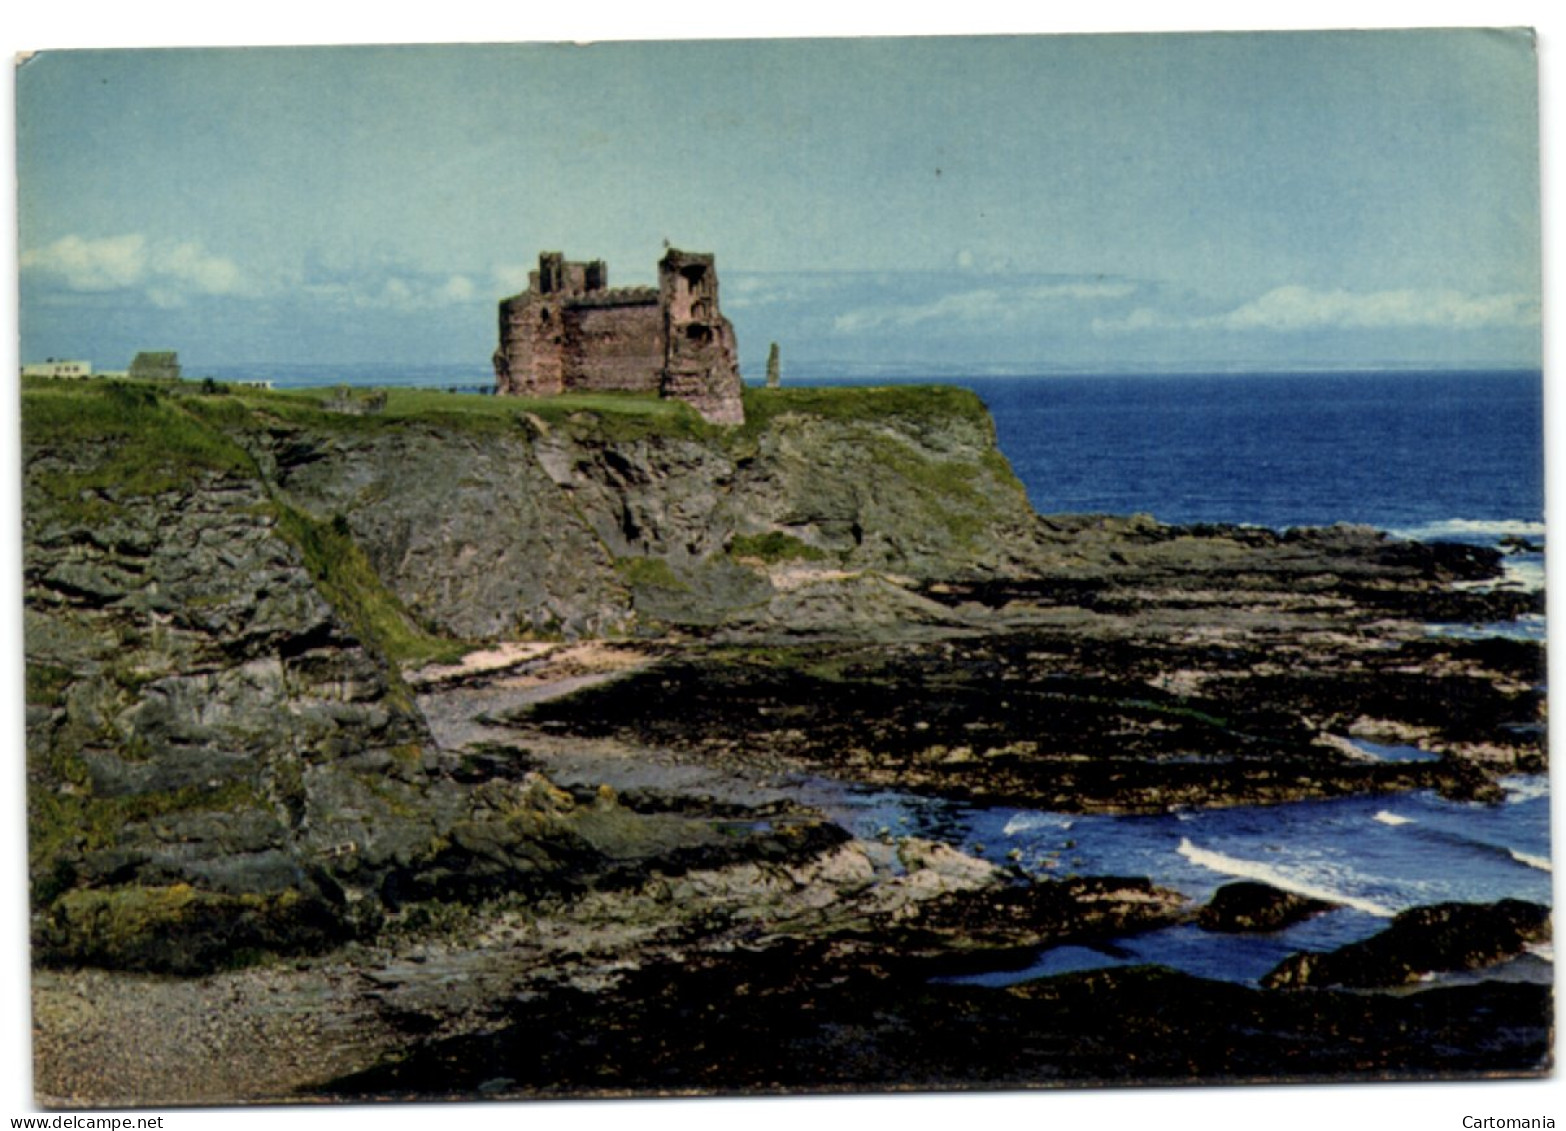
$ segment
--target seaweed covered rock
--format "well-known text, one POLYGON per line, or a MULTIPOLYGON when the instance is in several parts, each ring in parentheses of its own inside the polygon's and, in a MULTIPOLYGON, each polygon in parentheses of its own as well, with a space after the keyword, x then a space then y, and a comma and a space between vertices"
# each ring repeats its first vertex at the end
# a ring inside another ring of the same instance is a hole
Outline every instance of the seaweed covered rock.
POLYGON ((949 892, 898 913, 882 925, 883 943, 890 953, 947 971, 1023 967, 1044 947, 1110 938, 1171 925, 1186 916, 1185 897, 1142 878, 1112 877, 1081 877, 1065 880, 973 887, 949 892))
POLYGON ((1509 899, 1490 904, 1446 903, 1417 907, 1398 914, 1389 928, 1367 939, 1324 953, 1294 954, 1263 978, 1263 985, 1270 988, 1333 986, 1360 988, 1394 987, 1420 981, 1426 974, 1481 969, 1522 953, 1528 943, 1549 939, 1551 930, 1549 908, 1526 901, 1509 899))
POLYGON ((354 937, 356 925, 339 898, 331 901, 316 891, 234 895, 198 890, 184 883, 165 886, 134 886, 110 889, 81 888, 68 892, 51 904, 37 937, 38 961, 53 965, 81 965, 187 975, 244 965, 264 954, 298 955, 321 951, 354 937))
POLYGON ((442 828, 422 853, 389 861, 379 884, 380 899, 391 909, 422 901, 470 902, 511 892, 532 897, 637 887, 653 875, 668 878, 699 869, 719 868, 739 862, 785 864, 809 861, 842 845, 850 836, 840 828, 810 813, 786 812, 752 816, 745 812, 692 804, 662 811, 627 808, 607 786, 582 797, 560 788, 541 774, 531 773, 519 781, 490 780, 465 795, 466 811, 442 828))
POLYGON ((1276 931, 1333 908, 1333 904, 1275 888, 1262 882, 1240 881, 1222 886, 1198 914, 1198 924, 1207 931, 1230 933, 1276 931))

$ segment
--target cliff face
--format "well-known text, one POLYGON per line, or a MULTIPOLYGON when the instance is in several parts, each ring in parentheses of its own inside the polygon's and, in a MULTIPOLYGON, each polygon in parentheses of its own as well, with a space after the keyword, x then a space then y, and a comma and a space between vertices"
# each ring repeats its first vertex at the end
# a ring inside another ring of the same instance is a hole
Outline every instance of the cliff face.
POLYGON ((24 494, 30 856, 40 957, 177 971, 202 969, 258 951, 312 949, 359 932, 410 891, 455 896, 516 887, 581 864, 596 829, 619 828, 612 800, 584 808, 542 781, 477 782, 437 751, 398 669, 481 639, 663 632, 846 631, 943 611, 911 593, 908 578, 1005 576, 1027 566, 1037 522, 995 447, 987 417, 976 399, 949 390, 773 395, 744 429, 711 429, 686 406, 637 398, 591 412, 567 397, 546 405, 407 393, 385 400, 262 394, 199 396, 182 387, 36 384, 24 392, 24 494))
MULTIPOLYGON (((495 638, 530 632, 586 636, 674 626, 735 631, 769 624, 822 631, 854 627, 844 623, 800 623, 798 593, 822 587, 875 586, 887 574, 919 579, 1018 575, 1039 559, 1038 524, 1019 485, 996 450, 989 418, 976 398, 951 390, 772 395, 749 427, 733 430, 702 429, 681 408, 655 420, 539 404, 474 421, 297 415, 288 421, 253 419, 233 432, 289 504, 320 519, 341 519, 392 592, 432 631, 463 638, 495 638)), ((878 616, 874 600, 861 615, 878 616)))

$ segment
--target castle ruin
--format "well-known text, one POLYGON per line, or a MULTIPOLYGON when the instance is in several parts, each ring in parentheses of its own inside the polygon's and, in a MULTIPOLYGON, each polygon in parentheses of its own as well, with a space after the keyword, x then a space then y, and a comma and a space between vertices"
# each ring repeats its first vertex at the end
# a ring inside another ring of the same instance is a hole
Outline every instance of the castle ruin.
POLYGON ((499 308, 499 346, 494 355, 498 395, 534 396, 603 391, 651 392, 689 402, 707 421, 722 424, 743 424, 744 416, 733 326, 720 312, 714 256, 670 249, 659 263, 659 286, 610 288, 604 261, 568 262, 559 252, 541 252, 538 270, 530 273, 528 290, 501 301, 499 308))

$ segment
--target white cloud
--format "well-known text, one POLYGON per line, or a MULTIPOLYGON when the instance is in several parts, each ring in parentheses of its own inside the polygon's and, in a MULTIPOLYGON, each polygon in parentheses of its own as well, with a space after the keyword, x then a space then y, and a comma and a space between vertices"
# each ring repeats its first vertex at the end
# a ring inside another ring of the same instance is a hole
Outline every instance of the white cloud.
MULTIPOLYGON (((261 276, 246 273, 233 260, 209 251, 197 241, 157 241, 137 233, 94 239, 72 234, 20 255, 21 271, 53 286, 80 293, 133 292, 158 309, 178 308, 204 297, 241 295, 283 301, 300 300, 328 308, 359 310, 383 309, 407 313, 486 302, 488 284, 462 273, 426 271, 390 256, 371 256, 370 261, 345 264, 313 259, 292 269, 261 276)), ((522 268, 522 284, 526 284, 526 268, 522 268)))
POLYGON ((832 324, 837 332, 851 334, 868 330, 903 329, 931 322, 955 323, 973 326, 992 325, 1013 325, 1057 312, 1066 303, 1110 301, 1129 297, 1138 291, 1136 284, 1122 281, 1079 281, 1002 287, 987 287, 949 293, 931 301, 909 305, 859 308, 838 315, 832 324))
POLYGON ((151 241, 139 233, 92 239, 69 234, 48 245, 21 253, 21 270, 49 277, 73 292, 97 293, 144 287, 150 299, 159 306, 178 306, 190 295, 223 295, 240 293, 244 288, 243 272, 229 259, 211 254, 195 242, 172 243, 151 241))
POLYGON ((1293 285, 1280 287, 1223 314, 1193 317, 1172 315, 1149 308, 1138 308, 1122 318, 1094 320, 1093 328, 1098 334, 1173 329, 1285 332, 1321 329, 1433 329, 1466 330, 1493 328, 1521 328, 1539 325, 1540 313, 1537 298, 1521 293, 1470 295, 1455 291, 1405 289, 1374 292, 1328 291, 1293 285))
POLYGON ((1362 328, 1433 328, 1472 329, 1488 327, 1515 327, 1537 324, 1539 317, 1538 303, 1523 293, 1472 296, 1452 291, 1397 290, 1358 294, 1342 290, 1319 291, 1297 286, 1280 287, 1216 320, 1216 325, 1231 329, 1297 330, 1325 327, 1362 328))
POLYGON ((235 294, 241 290, 243 281, 240 269, 229 259, 208 254, 198 244, 186 242, 153 257, 152 269, 154 273, 187 285, 198 293, 213 295, 235 294))
POLYGON ((474 300, 477 295, 477 288, 471 279, 461 275, 451 275, 437 293, 439 297, 450 304, 463 304, 474 300))
POLYGON ((477 284, 466 275, 424 274, 411 269, 389 270, 376 269, 354 274, 339 273, 317 278, 302 279, 292 284, 291 291, 307 297, 312 304, 321 307, 358 310, 382 310, 411 313, 443 307, 470 305, 481 300, 477 284))
POLYGON ((41 249, 25 251, 19 256, 22 271, 34 271, 57 277, 68 289, 87 292, 116 290, 135 285, 143 279, 147 271, 147 241, 143 235, 133 234, 90 241, 75 235, 68 235, 41 249))

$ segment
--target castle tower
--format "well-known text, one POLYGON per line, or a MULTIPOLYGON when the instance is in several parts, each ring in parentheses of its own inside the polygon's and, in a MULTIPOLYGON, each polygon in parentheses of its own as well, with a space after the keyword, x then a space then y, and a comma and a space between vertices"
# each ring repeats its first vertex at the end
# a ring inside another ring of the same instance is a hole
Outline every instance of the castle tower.
POLYGON ((664 320, 664 358, 661 394, 687 401, 709 421, 726 424, 743 424, 744 417, 735 338, 730 322, 719 312, 718 285, 714 256, 669 250, 659 265, 659 291, 664 320))

